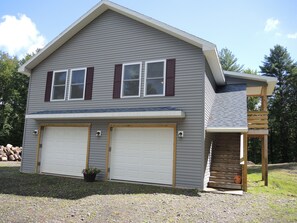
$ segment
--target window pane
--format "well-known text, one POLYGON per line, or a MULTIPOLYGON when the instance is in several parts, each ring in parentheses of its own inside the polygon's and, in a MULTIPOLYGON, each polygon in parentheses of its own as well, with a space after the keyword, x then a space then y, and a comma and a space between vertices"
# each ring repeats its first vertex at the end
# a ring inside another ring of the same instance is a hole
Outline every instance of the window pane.
POLYGON ((146 95, 154 95, 163 94, 163 87, 164 83, 163 78, 161 79, 148 79, 146 85, 147 85, 146 88, 146 95))
POLYGON ((164 73, 164 62, 156 62, 154 63, 148 63, 147 66, 147 76, 148 78, 159 77, 163 77, 164 73))
POLYGON ((84 83, 85 70, 74 70, 76 71, 72 71, 72 77, 71 82, 72 84, 79 83, 84 83))
POLYGON ((65 86, 54 86, 53 89, 53 99, 64 99, 65 90, 65 86))
POLYGON ((66 72, 56 72, 54 76, 55 76, 54 85, 61 85, 65 84, 66 80, 66 72))
POLYGON ((83 98, 83 93, 84 85, 82 84, 80 85, 72 85, 71 88, 71 97, 69 98, 74 99, 83 98))
POLYGON ((139 76, 140 64, 136 64, 132 65, 125 65, 124 68, 124 80, 135 79, 139 79, 139 76))
POLYGON ((139 81, 126 81, 122 84, 124 84, 123 96, 138 96, 139 94, 139 81))

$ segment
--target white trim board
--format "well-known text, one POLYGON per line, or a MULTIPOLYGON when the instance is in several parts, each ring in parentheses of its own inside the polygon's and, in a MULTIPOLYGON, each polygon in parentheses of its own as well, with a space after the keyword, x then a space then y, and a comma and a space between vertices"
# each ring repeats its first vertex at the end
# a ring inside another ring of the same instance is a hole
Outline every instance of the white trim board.
POLYGON ((244 132, 248 132, 248 128, 246 127, 207 127, 206 130, 208 132, 215 132, 220 133, 218 132, 225 133, 234 133, 238 132, 240 133, 244 132))
POLYGON ((148 111, 144 112, 114 112, 92 113, 73 113, 51 114, 32 114, 26 115, 26 119, 44 120, 48 120, 53 119, 51 120, 64 119, 136 119, 165 118, 185 118, 185 113, 182 111, 148 111))

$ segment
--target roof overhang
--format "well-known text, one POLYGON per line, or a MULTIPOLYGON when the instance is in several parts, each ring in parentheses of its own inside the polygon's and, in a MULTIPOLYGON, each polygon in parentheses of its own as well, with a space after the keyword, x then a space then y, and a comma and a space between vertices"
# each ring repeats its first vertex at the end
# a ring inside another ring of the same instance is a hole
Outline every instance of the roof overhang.
POLYGON ((248 132, 248 128, 246 127, 225 127, 227 128, 219 127, 207 127, 206 130, 207 132, 218 133, 239 133, 248 132))
POLYGON ((102 0, 90 10, 76 21, 49 43, 33 57, 20 67, 18 71, 28 76, 30 76, 33 68, 35 67, 71 38, 96 18, 107 10, 111 10, 147 25, 161 31, 202 49, 218 84, 220 85, 224 84, 224 76, 219 60, 215 44, 212 43, 183 31, 144 15, 114 3, 107 0, 102 0))
POLYGON ((184 118, 186 114, 182 111, 136 111, 134 112, 105 112, 83 113, 68 113, 40 114, 30 114, 26 115, 26 119, 43 120, 55 120, 64 119, 62 120, 69 119, 149 119, 178 118, 184 118))
MULTIPOLYGON (((265 76, 256 75, 230 71, 224 71, 225 76, 227 76, 235 78, 247 80, 260 82, 264 83, 264 86, 267 86, 267 95, 272 95, 276 84, 277 82, 277 78, 265 76)), ((261 95, 262 91, 262 86, 257 86, 253 87, 247 87, 247 95, 261 95)))

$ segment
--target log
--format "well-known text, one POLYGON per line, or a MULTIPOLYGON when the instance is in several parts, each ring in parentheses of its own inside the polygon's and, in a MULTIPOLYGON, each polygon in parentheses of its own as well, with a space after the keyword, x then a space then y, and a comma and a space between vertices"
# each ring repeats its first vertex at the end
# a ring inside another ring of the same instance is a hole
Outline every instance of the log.
POLYGON ((15 159, 14 155, 9 155, 8 160, 11 161, 15 161, 15 159))
POLYGON ((7 157, 3 157, 2 156, 1 161, 7 161, 7 157))
POLYGON ((11 144, 7 144, 6 147, 7 148, 10 150, 13 146, 11 144))

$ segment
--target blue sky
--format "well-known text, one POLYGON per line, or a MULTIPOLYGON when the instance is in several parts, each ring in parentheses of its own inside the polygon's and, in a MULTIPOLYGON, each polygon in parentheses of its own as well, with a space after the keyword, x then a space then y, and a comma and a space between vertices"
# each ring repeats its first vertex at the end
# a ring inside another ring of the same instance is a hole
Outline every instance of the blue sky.
MULTIPOLYGON (((245 68, 258 69, 264 59, 264 55, 269 55, 269 51, 274 45, 279 44, 287 48, 293 59, 297 61, 297 1, 293 0, 224 0, 219 1, 215 0, 152 0, 148 1, 126 0, 114 0, 114 2, 188 32, 216 44, 218 49, 226 47, 232 51, 238 59, 239 63, 245 65, 245 68)), ((99 2, 98 0, 25 0, 4 0, 0 2, 0 50, 22 57, 26 53, 32 51, 37 47, 42 47, 54 38, 81 16, 99 2)))

